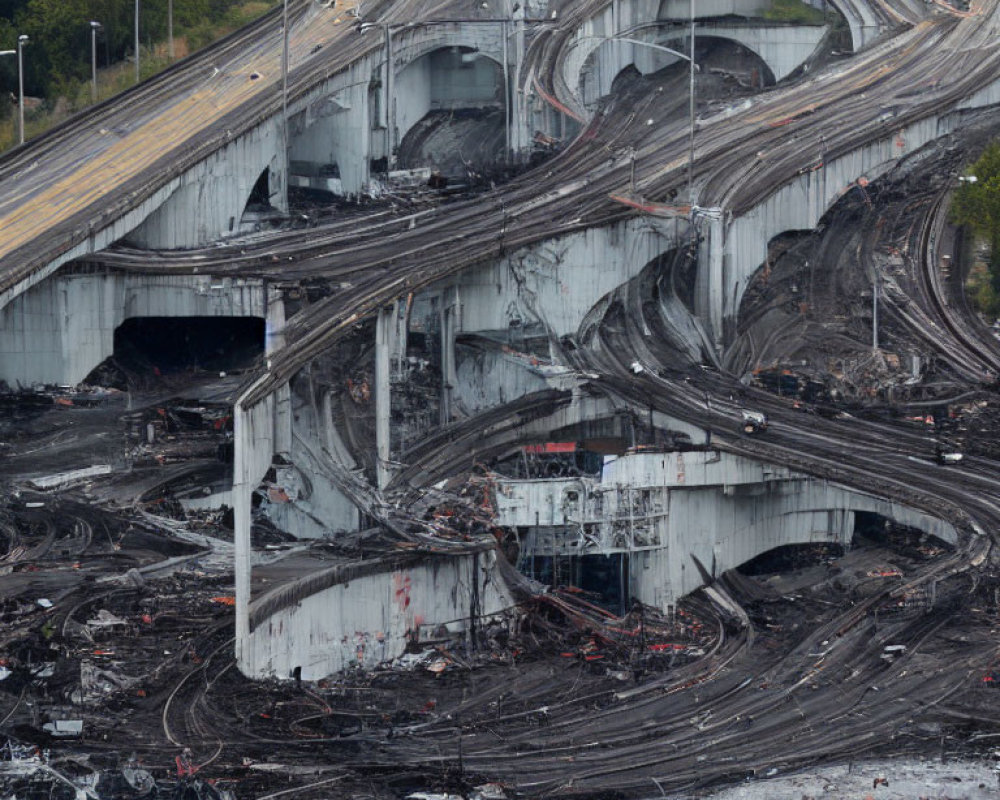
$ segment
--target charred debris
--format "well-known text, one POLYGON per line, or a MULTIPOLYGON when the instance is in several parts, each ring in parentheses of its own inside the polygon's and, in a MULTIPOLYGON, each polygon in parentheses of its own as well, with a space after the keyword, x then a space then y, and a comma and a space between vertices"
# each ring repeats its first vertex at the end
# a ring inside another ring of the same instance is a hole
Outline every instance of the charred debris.
MULTIPOLYGON (((234 666, 233 518, 225 502, 206 503, 232 485, 233 404, 241 366, 171 372, 140 362, 103 364, 79 387, 35 387, 0 393, 0 479, 6 483, 0 525, 0 795, 7 798, 184 798, 509 798, 559 792, 567 796, 637 796, 658 789, 699 791, 830 754, 989 754, 994 725, 981 709, 995 706, 1000 661, 969 656, 959 683, 940 683, 940 666, 985 650, 998 609, 998 576, 947 572, 950 545, 872 514, 859 514, 851 549, 816 543, 771 552, 721 576, 700 564, 708 586, 663 612, 612 590, 607 563, 555 556, 525 558, 516 532, 496 527, 491 494, 496 480, 595 476, 608 451, 699 446, 662 436, 633 419, 629 436, 531 444, 427 491, 419 516, 309 541, 282 532, 261 509, 290 499, 276 464, 254 496, 253 542, 261 560, 257 591, 282 579, 283 555, 326 566, 414 552, 417 532, 445 541, 494 540, 520 602, 504 621, 413 639, 403 655, 372 670, 349 670, 320 681, 248 681, 234 666), (858 675, 857 718, 819 730, 809 722, 835 716, 858 675), (876 704, 881 693, 924 703, 902 724, 876 704), (588 780, 588 763, 625 742, 631 759, 588 780), (906 576, 940 566, 940 576, 903 590, 906 576), (788 729, 803 742, 800 762, 787 754, 788 729), (805 687, 804 699, 791 702, 792 687, 805 687)), ((747 298, 727 367, 804 414, 889 416, 940 439, 942 451, 996 456, 1000 413, 990 375, 973 391, 955 391, 961 377, 945 355, 928 353, 900 316, 889 314, 880 349, 869 347, 863 308, 831 307, 861 293, 847 263, 816 269, 824 254, 850 252, 843 242, 823 240, 852 227, 829 221, 821 232, 776 243, 747 298)), ((326 358, 317 360, 303 395, 332 390, 332 411, 363 476, 371 476, 374 434, 372 329, 363 323, 326 358)), ((434 329, 413 334, 393 382, 394 450, 404 453, 437 425, 441 369, 434 329)), ((521 329, 509 342, 459 341, 468 358, 497 347, 536 366, 549 366, 548 341, 540 331, 521 329)), ((845 200, 835 213, 846 219, 873 201, 904 202, 880 184, 845 200)), ((879 250, 904 280, 900 241, 879 250)), ((299 303, 330 290, 300 286, 299 303)), ((766 436, 766 424, 751 419, 752 435, 766 436)))
MULTIPOLYGON (((7 798, 183 798, 193 800, 262 797, 493 798, 522 796, 514 769, 496 768, 476 754, 488 741, 547 752, 551 737, 585 713, 614 709, 641 721, 641 700, 654 690, 702 727, 711 720, 684 699, 730 663, 759 662, 754 690, 762 698, 782 686, 779 665, 844 608, 862 609, 843 637, 880 635, 883 666, 904 658, 912 627, 948 619, 950 640, 985 636, 997 605, 992 585, 975 585, 976 605, 969 611, 960 595, 969 589, 959 578, 887 599, 884 591, 913 571, 947 556, 950 546, 872 515, 860 518, 853 549, 806 545, 762 556, 738 572, 728 572, 665 613, 599 589, 608 582, 589 580, 582 560, 522 563, 517 538, 495 527, 489 507, 491 483, 498 478, 547 478, 598 474, 608 441, 532 445, 443 487, 426 507, 423 525, 441 539, 493 536, 506 560, 536 578, 512 577, 522 601, 503 623, 478 626, 471 633, 414 638, 404 655, 369 671, 351 670, 318 682, 246 680, 232 663, 233 594, 231 514, 224 508, 202 509, 197 500, 217 493, 230 479, 232 440, 231 398, 236 377, 213 374, 138 391, 88 387, 45 387, 3 395, 6 499, 0 512, 2 609, 0 613, 0 787, 7 798)), ((412 543, 381 527, 311 542, 296 541, 257 513, 253 541, 266 560, 292 552, 321 565, 412 551, 412 543)), ((915 722, 900 734, 904 751, 921 752, 944 741, 950 753, 980 752, 955 721, 997 682, 1000 665, 980 664, 950 717, 915 722)), ((698 765, 706 785, 757 775, 761 755, 698 765)), ((365 408, 363 358, 337 376, 350 409, 365 408)), ((547 764, 553 780, 572 781, 579 768, 554 754, 547 764)), ((281 485, 272 472, 257 492, 258 501, 280 502, 281 485)), ((413 362, 412 402, 419 403, 428 365, 413 362)), ((634 795, 639 787, 625 782, 619 791, 597 787, 586 796, 634 795)), ((281 561, 257 571, 259 582, 281 581, 281 561)), ((648 738, 650 753, 671 745, 668 733, 648 738)), ((739 725, 754 724, 755 713, 741 712, 739 725)), ((935 644, 948 659, 948 641, 935 644)))

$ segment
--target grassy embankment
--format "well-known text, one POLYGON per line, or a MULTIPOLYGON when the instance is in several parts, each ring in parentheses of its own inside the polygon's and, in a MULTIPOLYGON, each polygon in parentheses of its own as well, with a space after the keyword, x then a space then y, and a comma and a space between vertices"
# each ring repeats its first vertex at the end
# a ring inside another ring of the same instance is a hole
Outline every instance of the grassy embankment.
MULTIPOLYGON (((175 30, 174 41, 175 61, 206 46, 258 18, 273 7, 276 0, 246 0, 228 11, 223 19, 215 23, 205 22, 194 28, 175 30)), ((38 106, 25 110, 25 132, 26 140, 36 136, 91 105, 91 81, 74 82, 57 97, 43 98, 38 106)), ((98 100, 105 100, 135 84, 134 63, 123 61, 98 70, 98 100)), ((170 65, 167 41, 157 41, 150 47, 142 47, 140 59, 141 76, 144 80, 158 73, 170 65)), ((0 121, 0 151, 5 151, 17 144, 17 106, 0 121)))

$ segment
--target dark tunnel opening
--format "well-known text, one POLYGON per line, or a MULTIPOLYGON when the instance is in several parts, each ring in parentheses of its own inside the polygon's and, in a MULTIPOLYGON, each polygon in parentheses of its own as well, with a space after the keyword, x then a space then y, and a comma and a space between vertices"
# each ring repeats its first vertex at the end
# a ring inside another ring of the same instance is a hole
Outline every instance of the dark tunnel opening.
POLYGON ((580 556, 528 556, 520 564, 522 571, 530 577, 553 588, 574 587, 588 594, 589 601, 616 614, 623 615, 629 611, 629 591, 630 559, 628 553, 612 553, 607 554, 591 554, 580 556))
POLYGON ((788 572, 817 565, 842 556, 845 548, 834 542, 818 542, 783 545, 769 550, 744 563, 737 568, 740 573, 751 577, 788 572))
POLYGON ((261 173, 251 190, 244 211, 263 211, 271 208, 270 195, 270 168, 265 168, 261 173))
POLYGON ((236 371, 247 368, 263 353, 265 337, 265 320, 254 317, 143 317, 126 320, 114 333, 114 352, 116 361, 126 368, 140 372, 148 371, 157 374, 167 374, 193 370, 236 371))
POLYGON ((871 545, 905 553, 920 560, 928 558, 953 549, 952 545, 934 535, 915 528, 900 524, 880 514, 873 512, 856 511, 855 516, 854 536, 852 546, 871 545))

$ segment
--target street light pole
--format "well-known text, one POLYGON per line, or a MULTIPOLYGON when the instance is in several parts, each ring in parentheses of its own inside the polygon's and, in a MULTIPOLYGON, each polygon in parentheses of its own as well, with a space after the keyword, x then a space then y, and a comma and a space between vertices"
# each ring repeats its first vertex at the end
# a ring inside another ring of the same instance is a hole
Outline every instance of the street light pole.
POLYGON ((690 50, 689 65, 690 79, 689 102, 689 118, 690 122, 689 141, 688 187, 689 201, 693 208, 695 201, 693 186, 694 151, 695 125, 695 0, 689 0, 690 18, 690 50))
POLYGON ((284 0, 283 7, 283 43, 282 66, 282 128, 283 141, 285 174, 284 178, 285 200, 285 210, 289 211, 289 194, 290 172, 288 113, 287 107, 288 85, 289 50, 288 5, 288 0, 284 0))
POLYGON ((135 0, 134 27, 134 45, 135 67, 135 77, 136 83, 140 83, 140 57, 139 53, 140 41, 140 36, 139 32, 140 24, 140 0, 135 0))
POLYGON ((98 97, 97 74, 96 43, 97 32, 102 26, 100 22, 92 21, 90 23, 92 38, 92 102, 96 104, 98 97))
POLYGON ((175 56, 173 33, 173 0, 168 0, 168 56, 170 61, 172 62, 175 56))
POLYGON ((23 58, 22 53, 23 45, 29 41, 29 35, 22 34, 18 36, 17 48, 18 64, 18 77, 19 95, 18 99, 19 107, 19 143, 23 144, 25 140, 24 117, 23 58))
POLYGON ((598 39, 602 42, 614 41, 627 43, 637 46, 645 47, 668 53, 678 58, 688 60, 690 72, 689 111, 690 123, 689 142, 688 191, 690 203, 694 207, 693 180, 694 146, 695 124, 695 73, 698 69, 695 60, 694 9, 694 0, 689 0, 691 17, 690 28, 690 47, 689 54, 658 44, 644 41, 624 36, 586 36, 578 38, 571 47, 585 40, 598 39))

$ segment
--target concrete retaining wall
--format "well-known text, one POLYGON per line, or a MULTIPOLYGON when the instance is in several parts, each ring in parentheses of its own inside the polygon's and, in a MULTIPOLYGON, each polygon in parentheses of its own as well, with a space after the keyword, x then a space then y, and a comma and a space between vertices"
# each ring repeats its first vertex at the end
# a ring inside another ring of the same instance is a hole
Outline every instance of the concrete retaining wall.
POLYGON ((355 666, 371 668, 400 656, 411 639, 429 638, 443 625, 452 633, 467 631, 474 613, 479 624, 513 606, 513 601, 496 568, 496 554, 492 551, 456 556, 421 556, 398 565, 363 562, 333 569, 324 582, 333 584, 326 588, 300 596, 309 586, 325 576, 310 576, 295 584, 283 587, 253 602, 251 609, 251 627, 239 666, 245 675, 260 678, 274 676, 287 679, 300 667, 302 679, 315 680, 355 666))
MULTIPOLYGON (((634 277, 654 258, 674 246, 675 226, 648 219, 632 218, 619 223, 551 239, 518 251, 486 265, 468 270, 461 278, 461 331, 499 330, 541 321, 557 336, 575 333, 588 312, 602 297, 634 277)), ((687 224, 680 222, 679 231, 684 234, 687 224)))

